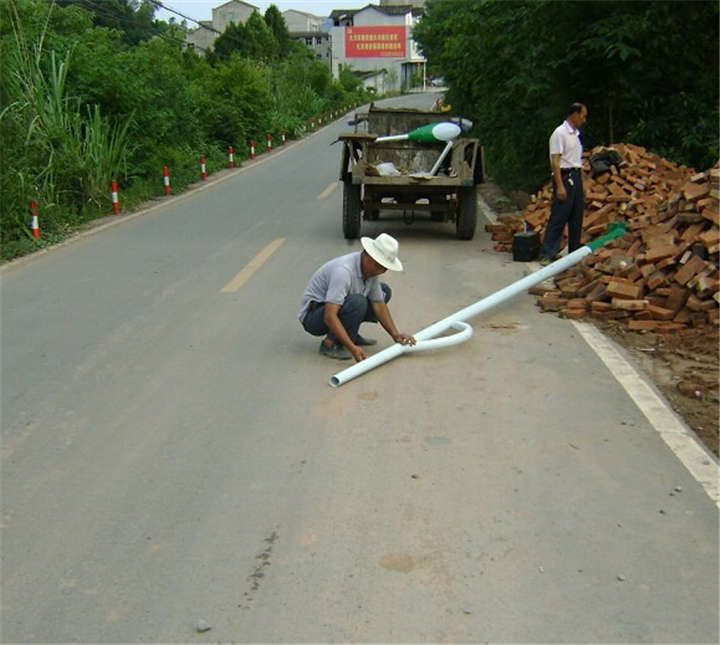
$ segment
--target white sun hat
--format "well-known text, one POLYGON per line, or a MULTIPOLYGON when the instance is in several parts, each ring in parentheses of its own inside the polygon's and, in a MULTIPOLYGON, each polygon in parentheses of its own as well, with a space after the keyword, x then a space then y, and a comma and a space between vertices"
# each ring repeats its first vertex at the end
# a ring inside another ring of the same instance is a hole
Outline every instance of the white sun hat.
POLYGON ((385 233, 381 233, 377 238, 373 239, 369 237, 361 237, 361 243, 363 248, 373 259, 386 268, 393 271, 403 271, 403 265, 397 256, 399 244, 395 238, 385 233))

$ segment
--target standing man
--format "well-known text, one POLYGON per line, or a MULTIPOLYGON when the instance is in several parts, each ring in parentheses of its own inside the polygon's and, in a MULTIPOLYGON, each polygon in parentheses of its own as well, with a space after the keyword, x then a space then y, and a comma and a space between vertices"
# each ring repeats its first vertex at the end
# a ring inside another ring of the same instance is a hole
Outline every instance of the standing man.
POLYGON ((358 332, 361 322, 379 322, 396 343, 415 345, 415 340, 412 336, 398 332, 387 305, 392 292, 388 285, 379 281, 379 276, 387 270, 402 271, 403 267, 398 257, 398 241, 383 232, 376 239, 361 237, 363 250, 338 257, 323 264, 312 276, 304 292, 298 317, 306 331, 315 336, 326 335, 319 348, 319 352, 327 357, 343 360, 353 358, 359 362, 367 357, 363 347, 376 344, 376 340, 362 337, 358 332))
POLYGON ((587 116, 587 107, 581 103, 573 103, 565 121, 554 130, 549 141, 550 160, 553 174, 553 198, 550 215, 541 252, 540 264, 544 266, 552 262, 558 252, 564 228, 567 223, 569 240, 568 245, 570 253, 580 247, 584 202, 584 198, 581 173, 582 161, 582 147, 579 128, 585 123, 587 116))

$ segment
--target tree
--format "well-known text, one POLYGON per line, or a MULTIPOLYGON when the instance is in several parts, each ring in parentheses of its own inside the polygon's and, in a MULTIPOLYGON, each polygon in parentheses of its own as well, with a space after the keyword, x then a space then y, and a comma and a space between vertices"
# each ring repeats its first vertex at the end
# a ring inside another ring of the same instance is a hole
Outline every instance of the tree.
POLYGON ((444 76, 449 85, 448 102, 474 120, 476 133, 484 141, 492 174, 501 182, 533 188, 547 177, 547 136, 564 116, 569 103, 577 99, 587 104, 591 115, 582 135, 585 147, 624 140, 651 148, 673 160, 704 169, 713 164, 718 157, 718 3, 712 2, 589 0, 585 2, 539 0, 510 2, 489 0, 428 0, 423 18, 413 32, 432 68, 444 76))
POLYGON ((279 48, 279 56, 284 57, 288 55, 290 51, 290 43, 291 41, 285 20, 278 8, 274 4, 269 6, 264 15, 265 22, 277 41, 279 48))
POLYGON ((209 58, 210 62, 214 64, 223 61, 229 60, 234 53, 244 56, 248 56, 250 47, 248 35, 244 25, 230 22, 223 33, 215 40, 212 53, 209 58))
POLYGON ((129 44, 136 44, 142 41, 151 39, 160 32, 153 19, 157 7, 149 0, 56 0, 59 6, 75 6, 80 7, 92 13, 95 26, 122 30, 124 41, 129 44))
POLYGON ((277 58, 279 53, 279 44, 273 33, 264 20, 257 11, 253 11, 246 23, 245 27, 247 35, 248 49, 247 55, 257 60, 271 61, 277 58))

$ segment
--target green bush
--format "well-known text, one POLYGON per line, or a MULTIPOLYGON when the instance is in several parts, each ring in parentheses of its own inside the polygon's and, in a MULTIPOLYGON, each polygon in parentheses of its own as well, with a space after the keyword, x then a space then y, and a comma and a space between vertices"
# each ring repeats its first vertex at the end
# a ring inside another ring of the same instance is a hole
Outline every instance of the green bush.
POLYGON ((704 169, 715 163, 718 157, 718 2, 712 2, 588 0, 584 2, 539 0, 495 3, 484 0, 427 0, 424 16, 413 32, 435 73, 444 76, 449 86, 448 103, 475 122, 475 133, 485 145, 490 171, 494 178, 508 187, 535 188, 549 177, 547 143, 550 133, 564 117, 572 100, 587 104, 590 117, 583 131, 584 148, 625 140, 651 149, 677 162, 704 169))

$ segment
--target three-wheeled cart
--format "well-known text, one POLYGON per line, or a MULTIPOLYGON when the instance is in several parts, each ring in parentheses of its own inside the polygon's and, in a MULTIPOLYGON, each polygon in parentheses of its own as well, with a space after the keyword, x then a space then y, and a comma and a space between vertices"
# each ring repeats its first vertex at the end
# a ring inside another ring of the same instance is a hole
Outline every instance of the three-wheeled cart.
POLYGON ((360 237, 362 219, 375 220, 381 217, 383 211, 402 211, 404 222, 413 223, 416 214, 427 213, 434 222, 455 222, 458 239, 471 240, 476 229, 477 211, 476 187, 484 178, 483 150, 477 139, 460 137, 454 140, 451 151, 435 176, 428 176, 428 172, 434 165, 445 147, 445 143, 423 144, 408 140, 383 142, 375 140, 382 136, 404 134, 424 125, 451 120, 452 116, 446 113, 429 112, 407 109, 380 109, 371 105, 367 114, 357 114, 354 122, 367 122, 367 133, 356 132, 339 135, 342 143, 340 179, 343 183, 343 206, 342 219, 344 236, 350 240, 360 237), (390 163, 397 174, 382 174, 390 163))

